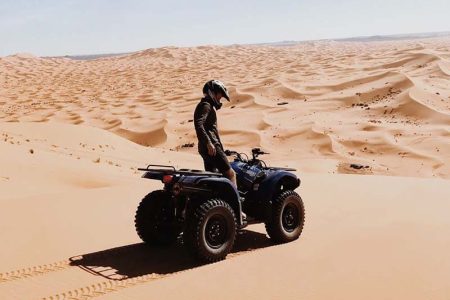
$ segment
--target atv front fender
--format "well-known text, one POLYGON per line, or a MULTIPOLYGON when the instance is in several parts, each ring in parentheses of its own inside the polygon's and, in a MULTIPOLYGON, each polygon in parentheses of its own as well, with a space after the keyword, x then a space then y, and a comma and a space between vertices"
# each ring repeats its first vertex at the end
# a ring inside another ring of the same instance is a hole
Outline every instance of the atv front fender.
POLYGON ((265 200, 265 202, 271 202, 277 194, 283 190, 295 190, 300 184, 300 179, 295 175, 289 172, 285 171, 278 171, 269 173, 267 177, 260 183, 258 188, 257 195, 258 199, 265 200))

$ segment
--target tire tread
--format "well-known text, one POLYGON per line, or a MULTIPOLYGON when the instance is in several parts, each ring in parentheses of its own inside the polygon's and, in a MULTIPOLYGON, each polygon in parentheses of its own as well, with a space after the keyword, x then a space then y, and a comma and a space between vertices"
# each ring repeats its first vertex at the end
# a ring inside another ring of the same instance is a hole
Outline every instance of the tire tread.
POLYGON ((300 196, 294 191, 290 190, 287 190, 280 193, 276 198, 273 203, 272 209, 273 209, 271 217, 269 220, 265 222, 266 231, 272 240, 277 243, 286 243, 297 239, 302 233, 305 221, 305 210, 303 202, 300 196), (298 236, 291 238, 286 236, 280 226, 278 226, 279 222, 279 218, 281 217, 284 201, 291 196, 298 198, 300 204, 301 212, 300 210, 299 231, 298 236))

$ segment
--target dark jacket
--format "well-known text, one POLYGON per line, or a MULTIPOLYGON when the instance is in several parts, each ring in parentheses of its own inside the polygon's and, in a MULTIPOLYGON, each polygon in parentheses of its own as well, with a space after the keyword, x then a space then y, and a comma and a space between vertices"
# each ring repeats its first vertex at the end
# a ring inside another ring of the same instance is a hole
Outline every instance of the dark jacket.
POLYGON ((198 140, 198 151, 205 154, 208 152, 207 145, 209 141, 214 145, 223 148, 219 135, 217 127, 217 118, 215 109, 212 100, 208 97, 206 97, 201 99, 196 108, 194 114, 194 124, 198 140))

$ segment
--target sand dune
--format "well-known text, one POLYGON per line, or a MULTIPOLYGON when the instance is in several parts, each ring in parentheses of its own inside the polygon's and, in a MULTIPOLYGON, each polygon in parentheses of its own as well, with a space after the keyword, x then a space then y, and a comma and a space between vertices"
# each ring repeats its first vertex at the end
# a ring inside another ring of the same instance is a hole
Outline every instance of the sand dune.
MULTIPOLYGON (((433 172, 433 165, 417 161, 411 174, 411 166, 404 170, 397 159, 398 154, 390 151, 368 158, 358 148, 350 147, 352 140, 342 140, 341 131, 356 130, 369 145, 376 135, 358 129, 360 124, 377 124, 377 132, 382 136, 394 131, 405 136, 416 131, 430 131, 440 150, 425 154, 442 161, 448 160, 449 149, 444 138, 433 133, 435 128, 449 126, 450 94, 448 87, 449 65, 448 38, 436 39, 364 43, 352 42, 312 42, 287 47, 249 46, 178 48, 170 47, 140 51, 132 54, 86 61, 75 61, 64 58, 41 58, 26 54, 5 57, 0 61, 2 94, 0 120, 12 122, 44 122, 53 121, 71 124, 85 124, 108 130, 142 145, 155 146, 194 153, 196 147, 181 148, 188 141, 196 141, 190 120, 196 103, 201 96, 200 89, 206 78, 220 78, 229 85, 233 101, 226 104, 219 114, 225 143, 242 151, 254 146, 278 145, 281 139, 288 140, 278 132, 283 129, 296 130, 299 137, 303 136, 302 128, 313 122, 322 129, 335 145, 347 144, 346 151, 358 153, 359 158, 371 160, 375 174, 411 176, 437 176, 447 178, 449 174, 433 172), (254 118, 255 122, 246 125, 246 118, 254 118), (377 168, 389 161, 390 168, 377 168), (235 133, 234 123, 239 130, 245 127, 245 131, 235 133)), ((337 162, 328 172, 340 172, 339 166, 352 161, 338 147, 333 151, 318 151, 300 138, 293 138, 285 147, 276 147, 277 158, 289 157, 293 151, 299 159, 307 163, 307 158, 315 156, 337 162)))
POLYGON ((450 118, 450 40, 446 38, 375 42, 368 43, 324 41, 282 46, 208 46, 188 48, 169 47, 145 50, 130 54, 84 61, 19 54, 0 58, 0 229, 0 299, 87 299, 96 297, 110 299, 146 299, 155 294, 165 298, 227 299, 231 298, 264 299, 448 299, 450 294, 449 236, 450 118), (140 178, 137 168, 149 163, 169 164, 181 168, 202 168, 193 123, 193 111, 201 96, 201 87, 209 78, 219 78, 229 86, 232 101, 218 112, 220 133, 226 148, 246 152, 258 146, 271 153, 264 158, 271 165, 297 168, 302 184, 298 191, 305 201, 307 217, 304 233, 297 242, 274 247, 259 224, 239 234, 234 251, 227 260, 213 265, 201 266, 177 245, 168 249, 149 248, 140 243, 133 226, 134 213, 139 201, 146 193, 159 187, 160 183, 140 178), (360 164, 363 168, 355 169, 350 164, 360 164))
MULTIPOLYGON (((80 125, 66 125, 54 123, 2 123, 1 132, 10 142, 0 144, 1 156, 0 184, 2 189, 0 225, 3 229, 0 271, 0 296, 5 299, 85 299, 96 297, 111 299, 140 299, 155 294, 172 299, 183 297, 202 299, 240 297, 255 299, 297 299, 301 297, 316 299, 358 299, 365 297, 376 299, 388 297, 415 299, 445 299, 450 290, 447 279, 450 275, 447 255, 450 225, 447 215, 450 189, 447 181, 439 179, 396 178, 392 177, 298 173, 303 182, 299 191, 308 205, 306 231, 299 241, 281 246, 274 246, 267 237, 263 226, 255 225, 240 233, 234 251, 225 262, 202 267, 177 245, 168 249, 149 248, 140 243, 133 226, 134 211, 140 199, 151 190, 158 188, 160 183, 139 178, 135 168, 151 158, 158 158, 161 163, 182 162, 183 166, 194 168, 202 165, 197 155, 141 146, 102 130, 80 125)), ((291 166, 301 168, 301 163, 292 158, 291 166)))

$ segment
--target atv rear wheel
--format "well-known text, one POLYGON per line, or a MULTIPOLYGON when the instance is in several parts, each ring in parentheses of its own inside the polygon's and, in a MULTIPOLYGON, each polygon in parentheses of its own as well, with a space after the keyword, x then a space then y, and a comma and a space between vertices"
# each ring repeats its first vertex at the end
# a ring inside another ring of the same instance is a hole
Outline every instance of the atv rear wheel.
POLYGON ((209 263, 218 261, 224 259, 233 247, 236 235, 236 230, 237 226, 234 212, 230 205, 224 201, 219 199, 213 199, 201 204, 194 212, 189 221, 184 235, 186 245, 192 253, 203 261, 209 263))
POLYGON ((271 239, 277 243, 286 243, 298 239, 302 231, 305 219, 305 211, 303 202, 300 196, 293 191, 288 190, 281 193, 275 200, 273 204, 271 218, 265 222, 267 232, 271 239))
POLYGON ((157 190, 146 195, 142 200, 137 209, 135 217, 135 226, 138 236, 146 243, 152 245, 167 245, 175 241, 181 232, 181 227, 176 223, 172 207, 170 196, 165 190, 157 190))

